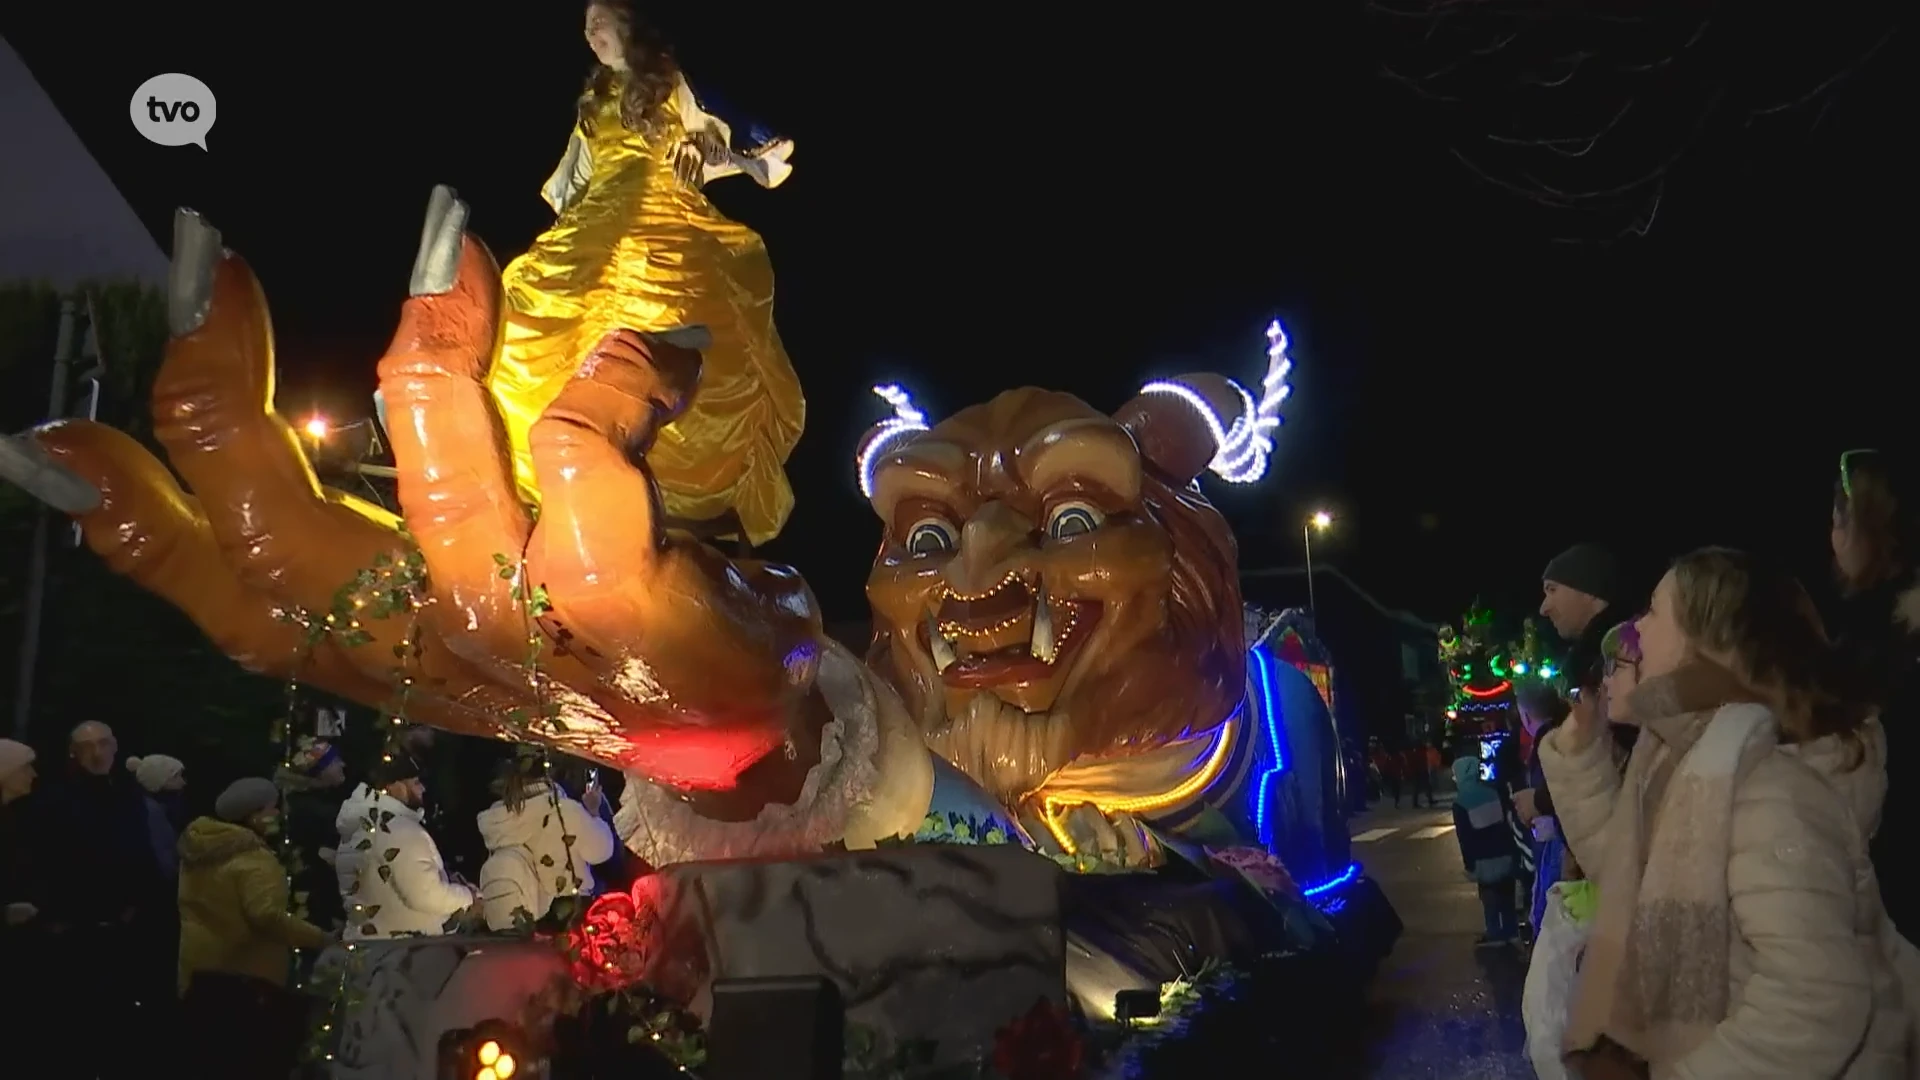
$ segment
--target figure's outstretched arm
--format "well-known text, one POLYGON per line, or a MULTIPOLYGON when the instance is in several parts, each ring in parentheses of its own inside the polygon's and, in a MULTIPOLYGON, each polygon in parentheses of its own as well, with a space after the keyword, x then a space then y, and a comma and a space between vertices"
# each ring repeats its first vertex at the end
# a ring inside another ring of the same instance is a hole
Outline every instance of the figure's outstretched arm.
POLYGON ((790 161, 794 148, 793 140, 784 138, 764 138, 751 148, 743 150, 736 146, 733 125, 723 117, 705 108, 682 73, 677 82, 676 105, 687 133, 690 147, 698 159, 690 162, 689 179, 700 185, 730 176, 746 174, 767 189, 778 187, 793 173, 790 161))

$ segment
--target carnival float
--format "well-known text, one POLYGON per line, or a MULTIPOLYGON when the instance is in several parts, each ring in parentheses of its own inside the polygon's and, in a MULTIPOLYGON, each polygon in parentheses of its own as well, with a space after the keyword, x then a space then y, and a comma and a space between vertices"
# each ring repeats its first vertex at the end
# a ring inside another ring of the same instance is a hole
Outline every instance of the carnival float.
POLYGON ((502 273, 450 189, 434 190, 398 328, 378 367, 378 403, 398 480, 399 515, 318 482, 309 446, 274 408, 273 336, 262 287, 211 224, 188 210, 176 215, 168 305, 172 337, 151 400, 165 465, 122 431, 87 421, 55 422, 9 444, 5 473, 72 517, 107 564, 177 607, 248 670, 305 683, 411 723, 573 755, 626 774, 616 831, 651 872, 553 932, 356 941, 321 959, 315 985, 331 1005, 315 1046, 335 1078, 647 1075, 608 1067, 592 1046, 715 1077, 796 1076, 815 1057, 853 1075, 1090 1076, 1107 1032, 1136 1030, 1239 974, 1295 959, 1319 981, 1296 996, 1357 987, 1398 934, 1398 920, 1348 852, 1339 746, 1322 679, 1286 653, 1288 626, 1243 611, 1234 536, 1197 481, 1255 482, 1265 473, 1291 360, 1276 322, 1255 390, 1213 373, 1155 381, 1111 413, 1062 391, 1016 388, 937 421, 897 386, 876 389, 891 411, 858 443, 854 471, 882 533, 867 587, 875 638, 863 657, 828 639, 804 577, 708 541, 764 541, 792 504, 782 467, 804 410, 771 322, 771 277, 757 236, 713 212, 700 184, 738 171, 777 184, 790 142, 740 150, 678 79, 634 135, 616 79, 593 126, 584 120, 550 189, 562 225, 615 210, 595 200, 648 198, 667 227, 543 241, 502 273), (619 272, 619 302, 561 294, 562 265, 619 272), (664 251, 684 274, 673 304, 632 298, 664 251), (647 175, 643 196, 597 179, 614 152, 647 175), (683 286, 733 290, 725 303, 683 286))
POLYGON ((1508 641, 1497 635, 1493 610, 1476 603, 1466 611, 1459 630, 1442 625, 1438 633, 1439 656, 1453 695, 1446 711, 1445 741, 1457 751, 1471 747, 1480 759, 1483 779, 1493 780, 1497 762, 1510 752, 1504 744, 1523 730, 1517 711, 1516 687, 1529 681, 1556 684, 1560 675, 1541 640, 1536 620, 1524 619, 1520 639, 1508 641))

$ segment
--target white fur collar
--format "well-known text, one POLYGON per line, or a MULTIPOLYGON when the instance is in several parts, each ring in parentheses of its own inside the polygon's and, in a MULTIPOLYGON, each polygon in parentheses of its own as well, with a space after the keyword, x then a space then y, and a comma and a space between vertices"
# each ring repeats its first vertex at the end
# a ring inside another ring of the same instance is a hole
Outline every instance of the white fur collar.
POLYGON ((816 852, 839 840, 854 848, 869 847, 881 837, 913 832, 924 818, 932 789, 932 761, 892 689, 879 682, 843 645, 824 642, 817 684, 834 716, 822 730, 820 760, 808 775, 794 804, 767 806, 751 822, 718 822, 700 815, 674 794, 632 774, 615 821, 615 829, 630 850, 655 867, 681 862, 762 856, 784 857, 816 852))

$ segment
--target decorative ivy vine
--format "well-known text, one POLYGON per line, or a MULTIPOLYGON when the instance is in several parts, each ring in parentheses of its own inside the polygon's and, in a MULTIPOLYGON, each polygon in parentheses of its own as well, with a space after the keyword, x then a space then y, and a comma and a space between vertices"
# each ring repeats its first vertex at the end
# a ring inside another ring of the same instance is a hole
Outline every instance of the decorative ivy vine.
MULTIPOLYGON (((516 560, 503 553, 492 555, 498 576, 513 583, 509 594, 521 611, 525 648, 524 663, 534 708, 509 710, 508 721, 523 737, 536 719, 548 721, 558 733, 567 730, 559 708, 548 693, 548 679, 542 671, 542 658, 548 641, 538 622, 553 610, 546 586, 533 584, 524 558, 516 560)), ((551 753, 543 747, 538 751, 546 788, 549 817, 541 822, 544 829, 554 817, 561 821, 564 873, 555 877, 555 895, 579 895, 585 884, 572 855, 576 836, 567 832, 559 785, 553 779, 551 753)), ((565 641, 554 642, 555 654, 564 654, 565 641)), ((552 856, 541 856, 542 868, 551 868, 552 856)))
MULTIPOLYGON (((275 725, 274 737, 282 743, 282 767, 291 769, 298 712, 299 679, 309 669, 315 650, 329 639, 346 648, 364 647, 374 641, 363 620, 385 620, 404 615, 408 622, 399 642, 393 644, 390 678, 395 694, 382 711, 388 730, 381 755, 390 761, 408 722, 407 711, 418 675, 421 644, 419 617, 428 590, 424 556, 410 543, 398 557, 386 552, 335 591, 325 612, 283 608, 279 617, 302 626, 303 632, 287 685, 287 712, 275 725)), ((357 944, 343 940, 344 957, 330 970, 315 969, 307 988, 325 1003, 308 1039, 307 1057, 330 1061, 338 1024, 358 1005, 355 992, 361 967, 357 944)), ((370 854, 379 833, 386 831, 392 812, 369 813, 353 850, 370 854)), ((279 840, 282 859, 291 878, 303 869, 303 860, 283 831, 279 840)), ((358 905, 348 896, 348 922, 374 918, 379 905, 358 905)), ((397 848, 387 847, 373 869, 384 879, 390 877, 397 848)), ((304 896, 295 896, 295 913, 304 916, 304 896)))

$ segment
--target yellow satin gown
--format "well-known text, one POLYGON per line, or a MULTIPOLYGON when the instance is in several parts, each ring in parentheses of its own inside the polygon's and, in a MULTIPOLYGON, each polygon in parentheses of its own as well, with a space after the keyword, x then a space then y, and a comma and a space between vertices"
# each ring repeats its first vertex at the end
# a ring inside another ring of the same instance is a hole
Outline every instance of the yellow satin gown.
POLYGON ((734 511, 749 543, 757 545, 777 535, 790 513, 794 497, 783 467, 804 426, 804 401, 797 377, 773 323, 773 272, 764 243, 755 232, 721 215, 702 192, 675 177, 674 159, 687 134, 675 99, 668 98, 651 135, 630 131, 620 122, 615 94, 603 101, 591 135, 581 132, 592 167, 588 183, 526 253, 510 263, 503 274, 506 314, 502 347, 488 380, 510 439, 516 479, 529 502, 539 499, 528 449, 528 432, 596 342, 617 327, 652 332, 701 323, 712 332, 698 392, 689 410, 661 432, 648 459, 670 516, 705 522, 734 511))

